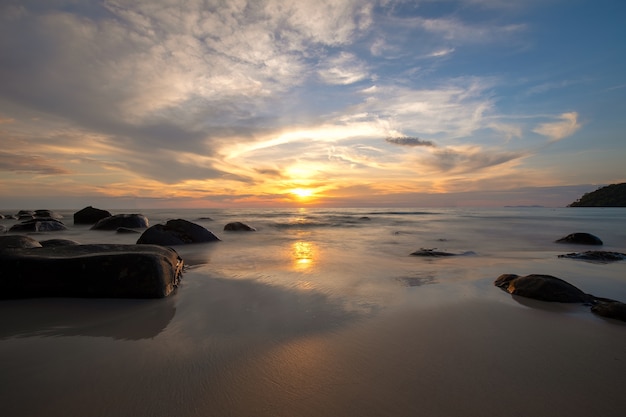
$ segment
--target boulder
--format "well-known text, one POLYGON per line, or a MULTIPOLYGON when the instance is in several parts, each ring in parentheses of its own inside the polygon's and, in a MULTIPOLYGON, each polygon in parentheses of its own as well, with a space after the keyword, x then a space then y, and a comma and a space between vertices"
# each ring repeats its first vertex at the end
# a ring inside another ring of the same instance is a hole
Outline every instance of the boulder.
POLYGON ((244 223, 240 222, 236 221, 238 222, 231 222, 225 225, 224 227, 224 231, 256 231, 256 229, 244 223))
POLYGON ((109 211, 96 208, 89 206, 80 210, 73 215, 74 220, 74 224, 95 224, 100 220, 104 218, 112 216, 112 215, 109 211))
POLYGON ((36 218, 50 218, 59 219, 63 218, 63 216, 51 210, 45 209, 38 209, 40 210, 35 210, 33 216, 36 218))
POLYGON ((211 232, 200 225, 181 219, 168 220, 165 225, 159 224, 149 227, 139 238, 136 244, 180 245, 185 244, 211 242, 221 240, 211 232))
POLYGON ((596 314, 603 317, 620 320, 622 321, 626 321, 626 304, 618 301, 610 300, 599 300, 591 307, 591 311, 596 314))
POLYGON ((91 228, 93 230, 115 230, 121 227, 132 228, 147 228, 149 225, 148 219, 142 214, 119 214, 103 218, 94 224, 91 228))
POLYGON ((42 245, 36 240, 30 237, 21 235, 9 235, 5 236, 0 236, 0 250, 10 248, 33 248, 42 247, 42 245))
POLYGON ((493 284, 510 294, 546 301, 569 303, 584 303, 591 302, 593 297, 585 293, 576 287, 561 279, 550 275, 533 274, 525 276, 521 276, 513 274, 504 274, 497 278, 493 284))
POLYGON ((71 245, 51 247, 0 249, 0 285, 2 289, 0 298, 65 297, 113 298, 160 298, 169 295, 179 284, 183 268, 183 261, 173 249, 152 245, 143 245, 94 244, 90 245, 71 245))
POLYGON ((51 247, 64 246, 75 245, 79 245, 80 243, 76 241, 68 239, 49 239, 47 240, 43 240, 39 242, 43 247, 51 247))
POLYGON ((602 240, 595 236, 591 234, 587 233, 573 233, 566 236, 555 241, 557 243, 579 244, 592 245, 603 245, 602 240))
POLYGON ((560 258, 565 258, 583 260, 599 262, 612 262, 626 260, 626 254, 618 252, 602 251, 585 251, 587 252, 575 253, 570 253, 557 256, 560 258))
POLYGON ((12 232, 39 232, 58 231, 67 230, 66 226, 59 220, 49 217, 43 217, 39 218, 32 218, 21 222, 12 226, 9 231, 12 232))

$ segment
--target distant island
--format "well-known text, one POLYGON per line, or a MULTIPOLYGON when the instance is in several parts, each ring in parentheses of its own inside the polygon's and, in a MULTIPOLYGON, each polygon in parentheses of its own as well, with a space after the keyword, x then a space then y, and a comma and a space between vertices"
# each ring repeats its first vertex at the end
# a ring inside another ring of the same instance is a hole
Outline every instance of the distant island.
POLYGON ((626 207, 626 183, 621 183, 619 184, 613 184, 599 188, 595 191, 589 193, 585 193, 580 199, 568 205, 568 207, 626 207))

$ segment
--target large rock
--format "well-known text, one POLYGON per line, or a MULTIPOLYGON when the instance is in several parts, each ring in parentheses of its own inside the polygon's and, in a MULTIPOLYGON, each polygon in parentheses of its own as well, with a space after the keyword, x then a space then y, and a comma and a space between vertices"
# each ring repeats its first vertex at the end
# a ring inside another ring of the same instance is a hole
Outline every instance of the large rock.
POLYGON ((219 241, 220 239, 210 231, 201 226, 183 219, 168 220, 165 225, 159 224, 149 227, 139 238, 136 244, 180 245, 185 244, 219 241))
POLYGON ((107 217, 100 220, 90 228, 93 230, 115 230, 121 227, 130 228, 147 228, 149 225, 148 219, 142 214, 119 214, 107 217))
POLYGON ((178 286, 182 273, 183 261, 174 250, 154 245, 128 245, 103 244, 99 245, 75 245, 51 247, 5 249, 0 250, 0 285, 2 289, 0 298, 62 297, 133 298, 160 298, 168 295, 178 286))
POLYGON ((0 236, 0 250, 4 249, 13 248, 33 248, 42 247, 41 243, 34 239, 30 237, 21 235, 8 235, 6 236, 0 236))
POLYGON ((96 208, 89 206, 80 210, 73 214, 74 224, 95 224, 100 220, 104 218, 112 216, 112 215, 109 211, 96 208))
POLYGON ((66 226, 59 220, 49 217, 33 218, 21 222, 12 226, 9 231, 12 232, 39 232, 58 231, 67 230, 66 226))
POLYGON ((566 236, 555 241, 557 243, 579 244, 592 245, 604 245, 601 239, 591 234, 587 233, 573 233, 566 236))
POLYGON ((256 229, 244 223, 236 221, 237 222, 231 222, 225 225, 224 227, 224 231, 256 231, 256 229))
POLYGON ((576 287, 561 279, 550 275, 533 274, 525 276, 521 276, 513 274, 504 274, 497 278, 494 284, 503 290, 511 294, 545 301, 569 303, 583 303, 592 301, 592 297, 576 287))
POLYGON ((566 254, 558 255, 559 258, 565 258, 599 262, 605 263, 626 260, 626 254, 618 252, 602 251, 587 251, 579 253, 570 253, 566 254))

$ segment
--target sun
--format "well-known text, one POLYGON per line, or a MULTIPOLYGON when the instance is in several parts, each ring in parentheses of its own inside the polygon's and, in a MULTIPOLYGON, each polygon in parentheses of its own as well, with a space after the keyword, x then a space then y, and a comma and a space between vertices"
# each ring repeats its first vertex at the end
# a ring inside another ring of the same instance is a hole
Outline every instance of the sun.
POLYGON ((310 197, 314 194, 313 190, 304 188, 295 188, 297 189, 292 189, 290 192, 295 195, 299 198, 301 199, 305 199, 310 197))

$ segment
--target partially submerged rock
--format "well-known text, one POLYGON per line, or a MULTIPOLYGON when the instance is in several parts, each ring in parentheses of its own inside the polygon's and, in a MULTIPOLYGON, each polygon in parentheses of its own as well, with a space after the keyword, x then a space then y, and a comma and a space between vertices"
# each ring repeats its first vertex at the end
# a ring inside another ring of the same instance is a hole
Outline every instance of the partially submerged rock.
POLYGON ((112 215, 109 211, 96 208, 89 206, 80 210, 73 214, 74 224, 95 224, 100 220, 112 216, 112 215))
POLYGON ((503 290, 514 295, 545 301, 568 303, 582 303, 590 306, 593 313, 603 317, 626 321, 626 304, 615 300, 595 296, 584 292, 578 288, 561 279, 549 275, 533 274, 525 276, 521 276, 513 274, 504 274, 497 278, 494 284, 503 290))
POLYGON ((583 260, 599 262, 612 262, 626 260, 626 254, 618 252, 602 251, 585 251, 587 252, 574 253, 570 253, 557 256, 560 258, 565 258, 583 260))
POLYGON ((414 252, 409 255, 415 256, 426 257, 442 257, 455 256, 470 255, 474 255, 475 253, 471 251, 468 251, 460 253, 453 253, 441 251, 437 251, 436 248, 420 248, 420 250, 414 252))
POLYGON ((80 243, 76 241, 68 239, 46 239, 48 240, 43 240, 39 242, 43 247, 49 247, 66 246, 79 245, 80 243))
POLYGON ((159 224, 153 226, 144 231, 142 235, 138 238, 137 244, 179 245, 185 244, 210 242, 219 241, 220 239, 210 231, 199 225, 182 219, 168 220, 165 225, 159 224))
POLYGON ((583 303, 591 301, 591 296, 569 283, 559 278, 549 275, 533 274, 525 276, 521 276, 514 274, 503 274, 495 280, 494 285, 511 294, 540 300, 547 301, 570 303, 583 303))
POLYGON ((231 222, 225 225, 224 227, 224 231, 256 231, 256 229, 244 223, 238 221, 236 222, 231 222))
POLYGON ((51 247, 2 249, 0 253, 0 274, 1 298, 62 297, 120 298, 160 298, 169 295, 178 285, 182 275, 183 261, 173 249, 152 245, 141 245, 93 244, 91 245, 71 245, 51 247))
POLYGON ((67 230, 66 226, 59 220, 55 218, 49 217, 35 218, 30 218, 12 226, 9 231, 12 232, 39 232, 58 231, 67 230))
POLYGON ((107 217, 100 220, 90 228, 93 230, 115 230, 121 227, 132 228, 147 228, 149 225, 148 219, 143 214, 119 214, 107 217))
POLYGON ((42 247, 42 245, 36 240, 30 237, 22 235, 7 235, 5 236, 0 236, 0 250, 4 249, 21 248, 33 248, 42 247))
POLYGON ((589 233, 573 233, 566 236, 555 241, 555 243, 581 244, 590 245, 604 245, 601 239, 589 233))

